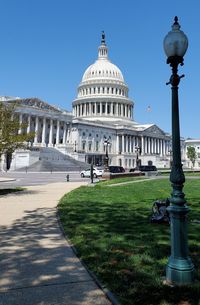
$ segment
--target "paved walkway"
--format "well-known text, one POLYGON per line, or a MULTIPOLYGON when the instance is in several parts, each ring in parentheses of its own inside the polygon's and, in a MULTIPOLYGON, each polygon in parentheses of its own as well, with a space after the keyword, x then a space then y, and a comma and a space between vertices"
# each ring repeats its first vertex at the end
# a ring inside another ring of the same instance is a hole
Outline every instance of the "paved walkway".
POLYGON ((60 198, 66 193, 79 186, 85 184, 76 182, 72 183, 54 183, 47 185, 29 187, 25 192, 4 196, 0 198, 0 270, 0 305, 110 305, 110 303, 102 291, 93 280, 73 252, 60 230, 56 216, 56 206, 60 198))

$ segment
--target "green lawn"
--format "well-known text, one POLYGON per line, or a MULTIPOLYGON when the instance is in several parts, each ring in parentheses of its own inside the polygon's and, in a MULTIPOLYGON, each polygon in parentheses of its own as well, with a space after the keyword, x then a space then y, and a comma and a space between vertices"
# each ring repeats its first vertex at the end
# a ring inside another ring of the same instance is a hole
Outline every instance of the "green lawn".
MULTIPOLYGON (((169 180, 161 180, 154 180, 112 187, 108 187, 100 184, 93 187, 89 187, 85 186, 73 191, 62 198, 59 205, 60 217, 66 233, 78 251, 78 254, 106 287, 110 289, 115 295, 121 304, 126 305, 200 305, 200 285, 197 280, 193 286, 179 287, 171 287, 163 285, 163 278, 165 275, 165 268, 170 251, 169 240, 169 225, 150 224, 151 207, 156 198, 163 199, 169 196, 171 191, 169 180)), ((196 279, 200 278, 199 270, 200 260, 200 239, 199 235, 200 229, 200 223, 192 221, 195 220, 200 220, 200 180, 188 180, 184 188, 191 210, 189 217, 189 229, 190 251, 192 259, 196 267, 196 279)))

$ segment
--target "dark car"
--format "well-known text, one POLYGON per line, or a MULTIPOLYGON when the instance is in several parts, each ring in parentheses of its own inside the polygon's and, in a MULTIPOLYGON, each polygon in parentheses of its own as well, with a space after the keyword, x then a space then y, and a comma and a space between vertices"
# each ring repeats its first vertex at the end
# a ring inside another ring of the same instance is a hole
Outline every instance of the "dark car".
POLYGON ((137 170, 141 171, 142 172, 157 171, 157 170, 156 166, 152 165, 142 165, 137 168, 133 168, 129 170, 129 172, 133 172, 137 170))
POLYGON ((109 172, 114 173, 121 173, 125 172, 125 169, 121 166, 109 166, 109 172))

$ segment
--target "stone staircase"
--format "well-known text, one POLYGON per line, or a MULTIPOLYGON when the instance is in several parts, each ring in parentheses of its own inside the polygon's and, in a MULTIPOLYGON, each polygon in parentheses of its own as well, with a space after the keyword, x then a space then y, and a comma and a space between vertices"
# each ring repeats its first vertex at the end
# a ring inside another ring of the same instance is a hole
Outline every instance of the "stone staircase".
POLYGON ((37 172, 42 172, 67 171, 80 171, 84 169, 88 168, 88 164, 83 162, 78 161, 67 155, 65 155, 56 149, 54 148, 39 148, 39 160, 28 167, 24 167, 18 170, 22 171, 37 172))

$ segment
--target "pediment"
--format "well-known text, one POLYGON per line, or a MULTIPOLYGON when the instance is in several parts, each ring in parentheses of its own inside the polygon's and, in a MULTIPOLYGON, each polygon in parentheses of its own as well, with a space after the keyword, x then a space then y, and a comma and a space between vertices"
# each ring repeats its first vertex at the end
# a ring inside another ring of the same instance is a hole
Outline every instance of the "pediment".
POLYGON ((158 136, 166 136, 166 133, 156 125, 152 125, 154 126, 151 126, 144 130, 144 133, 147 134, 158 136))

